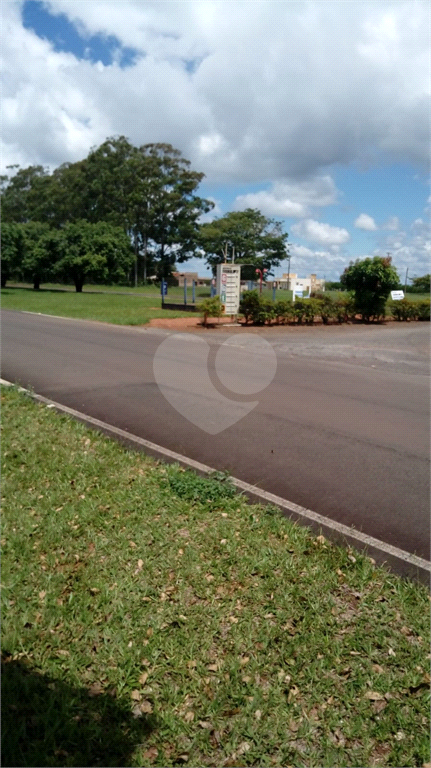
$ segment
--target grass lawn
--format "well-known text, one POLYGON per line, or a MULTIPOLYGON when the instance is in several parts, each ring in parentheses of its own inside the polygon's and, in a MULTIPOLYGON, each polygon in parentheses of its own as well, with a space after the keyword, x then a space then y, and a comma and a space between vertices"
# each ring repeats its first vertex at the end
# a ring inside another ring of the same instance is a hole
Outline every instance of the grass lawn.
POLYGON ((3 528, 2 532, 3 688, 2 710, 3 766, 421 766, 429 760, 429 598, 425 587, 386 573, 361 554, 334 545, 281 517, 274 509, 248 505, 223 479, 203 479, 176 466, 167 466, 127 449, 9 388, 3 387, 3 528))
POLYGON ((153 318, 162 318, 189 317, 190 313, 173 310, 161 310, 161 300, 160 295, 155 293, 154 298, 150 297, 66 292, 60 292, 47 289, 36 291, 32 289, 6 287, 1 290, 1 298, 2 308, 6 309, 23 310, 67 317, 95 320, 123 325, 143 325, 153 318))
MULTIPOLYGON (((150 285, 140 285, 137 287, 125 285, 96 285, 84 283, 83 292, 118 292, 132 294, 143 294, 149 297, 161 298, 160 286, 150 285)), ((41 285, 41 290, 50 290, 76 292, 73 284, 49 283, 41 285)), ((184 288, 179 286, 169 286, 167 296, 182 300, 184 295, 184 288)), ((195 288, 196 298, 210 297, 210 286, 200 286, 195 288)), ((26 283, 16 283, 12 280, 10 285, 5 287, 21 287, 33 289, 32 284, 26 283)), ((187 288, 188 301, 192 301, 192 287, 189 282, 187 288)))

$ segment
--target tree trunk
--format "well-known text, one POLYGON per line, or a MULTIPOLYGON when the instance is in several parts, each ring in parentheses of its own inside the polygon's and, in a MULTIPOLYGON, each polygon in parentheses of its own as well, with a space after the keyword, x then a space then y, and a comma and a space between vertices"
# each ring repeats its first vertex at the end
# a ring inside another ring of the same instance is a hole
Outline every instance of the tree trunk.
POLYGON ((40 278, 38 277, 34 277, 33 282, 33 289, 35 290, 39 290, 40 288, 40 278))
POLYGON ((138 243, 136 235, 135 238, 135 255, 134 276, 134 284, 136 288, 138 285, 138 243))
POLYGON ((5 288, 6 286, 7 281, 8 277, 7 274, 3 274, 2 272, 1 277, 1 288, 5 288))
POLYGON ((75 286, 76 290, 77 293, 81 293, 83 288, 84 280, 83 278, 76 278, 74 281, 75 286))
POLYGON ((144 239, 144 243, 143 264, 143 274, 144 284, 146 284, 147 278, 147 237, 145 234, 144 239))

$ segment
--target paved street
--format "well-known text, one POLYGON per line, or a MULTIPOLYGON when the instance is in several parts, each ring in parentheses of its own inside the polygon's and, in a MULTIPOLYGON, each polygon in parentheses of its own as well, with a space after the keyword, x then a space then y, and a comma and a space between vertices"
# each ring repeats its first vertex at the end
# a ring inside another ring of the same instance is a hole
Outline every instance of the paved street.
POLYGON ((176 336, 160 330, 120 327, 2 310, 2 376, 78 410, 222 470, 228 470, 237 477, 429 560, 429 324, 375 327, 305 328, 255 336, 268 339, 276 355, 277 369, 272 384, 254 395, 236 394, 256 391, 269 364, 265 344, 250 344, 250 335, 215 332, 176 336), (154 355, 162 342, 157 358, 160 371, 172 370, 172 380, 166 390, 168 402, 156 383, 153 370, 154 355), (217 428, 217 420, 227 418, 233 424, 217 434, 209 434, 185 418, 182 412, 217 428), (210 343, 207 371, 203 340, 210 343), (250 413, 250 401, 259 403, 250 413))

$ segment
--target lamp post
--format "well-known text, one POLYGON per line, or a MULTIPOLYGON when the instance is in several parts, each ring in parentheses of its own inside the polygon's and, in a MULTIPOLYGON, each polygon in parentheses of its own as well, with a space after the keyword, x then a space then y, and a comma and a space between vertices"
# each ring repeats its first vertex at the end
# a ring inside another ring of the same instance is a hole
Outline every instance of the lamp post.
POLYGON ((291 259, 291 255, 289 251, 290 243, 286 243, 287 249, 288 269, 288 281, 287 290, 290 290, 290 271, 291 259))
POLYGON ((268 271, 266 268, 262 270, 258 268, 256 268, 256 274, 259 274, 260 276, 260 294, 262 293, 262 289, 263 275, 268 271))

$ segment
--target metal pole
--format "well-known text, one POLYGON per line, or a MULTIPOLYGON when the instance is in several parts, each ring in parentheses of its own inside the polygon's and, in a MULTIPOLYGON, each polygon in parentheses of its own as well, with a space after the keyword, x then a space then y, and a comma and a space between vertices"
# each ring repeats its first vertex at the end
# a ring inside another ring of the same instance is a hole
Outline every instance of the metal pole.
POLYGON ((408 277, 408 273, 409 269, 407 266, 405 280, 404 293, 406 293, 407 283, 408 277))
POLYGON ((184 305, 187 305, 187 280, 188 279, 184 278, 184 305))
POLYGON ((276 283, 274 280, 273 285, 272 300, 275 301, 276 299, 276 283))
POLYGON ((192 303, 195 303, 195 286, 196 284, 194 279, 192 282, 192 303))

